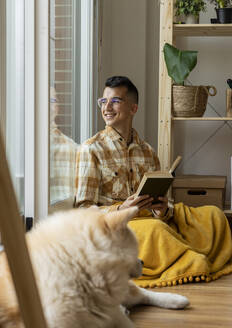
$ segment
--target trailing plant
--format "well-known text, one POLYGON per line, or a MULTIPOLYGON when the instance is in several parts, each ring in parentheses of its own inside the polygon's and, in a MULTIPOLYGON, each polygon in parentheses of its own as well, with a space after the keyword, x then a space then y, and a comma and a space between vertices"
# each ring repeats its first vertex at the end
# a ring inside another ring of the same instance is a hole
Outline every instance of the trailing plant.
POLYGON ((207 0, 211 3, 214 4, 216 8, 224 8, 231 7, 232 5, 232 0, 207 0))
POLYGON ((165 43, 163 50, 164 52, 164 57, 168 73, 169 76, 173 79, 174 83, 180 85, 184 85, 184 82, 192 70, 193 70, 197 63, 197 57, 198 51, 180 50, 176 48, 168 43, 165 43))
POLYGON ((185 15, 186 16, 193 15, 197 17, 198 17, 200 12, 205 12, 206 10, 206 2, 203 0, 176 0, 175 5, 176 11, 175 16, 185 15))

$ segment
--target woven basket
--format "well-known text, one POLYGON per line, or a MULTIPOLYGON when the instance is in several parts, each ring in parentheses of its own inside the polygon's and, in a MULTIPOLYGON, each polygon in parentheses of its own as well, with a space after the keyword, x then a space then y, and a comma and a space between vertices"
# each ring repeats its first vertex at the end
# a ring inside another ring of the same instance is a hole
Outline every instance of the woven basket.
POLYGON ((173 116, 178 117, 202 117, 206 109, 208 99, 208 95, 215 96, 217 92, 216 88, 213 86, 185 86, 173 85, 172 90, 172 110, 173 116), (212 93, 211 94, 210 89, 213 89, 212 93))

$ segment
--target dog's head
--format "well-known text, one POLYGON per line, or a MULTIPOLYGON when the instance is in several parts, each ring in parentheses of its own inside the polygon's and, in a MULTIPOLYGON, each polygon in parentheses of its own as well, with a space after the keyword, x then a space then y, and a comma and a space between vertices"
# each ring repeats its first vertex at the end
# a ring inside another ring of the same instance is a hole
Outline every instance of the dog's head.
POLYGON ((105 234, 107 235, 110 240, 112 249, 115 249, 115 252, 120 253, 122 257, 122 261, 126 266, 128 270, 128 276, 131 278, 139 277, 142 272, 142 261, 138 257, 138 244, 135 235, 128 225, 128 222, 138 214, 138 207, 133 207, 128 209, 117 211, 112 212, 104 215, 103 221, 105 234))
POLYGON ((115 273, 117 272, 128 279, 131 278, 140 276, 142 272, 142 262, 138 258, 138 245, 135 235, 128 225, 128 222, 138 214, 138 207, 133 207, 128 209, 110 212, 107 213, 96 208, 73 210, 73 217, 72 222, 76 221, 76 234, 80 235, 79 241, 84 235, 85 243, 85 250, 86 254, 95 268, 109 273, 112 269, 115 273))
POLYGON ((92 207, 87 209, 75 209, 65 212, 59 212, 50 217, 50 219, 38 224, 37 229, 33 229, 32 234, 33 249, 45 247, 46 243, 54 244, 59 243, 68 244, 69 251, 71 255, 77 257, 78 262, 81 262, 81 254, 88 258, 92 265, 96 267, 109 265, 113 263, 118 266, 121 271, 130 278, 140 276, 142 271, 142 263, 138 258, 138 245, 135 235, 128 225, 128 222, 138 214, 138 208, 135 206, 127 209, 109 212, 106 212, 96 207, 92 207), (37 234, 37 241, 34 235, 37 234))

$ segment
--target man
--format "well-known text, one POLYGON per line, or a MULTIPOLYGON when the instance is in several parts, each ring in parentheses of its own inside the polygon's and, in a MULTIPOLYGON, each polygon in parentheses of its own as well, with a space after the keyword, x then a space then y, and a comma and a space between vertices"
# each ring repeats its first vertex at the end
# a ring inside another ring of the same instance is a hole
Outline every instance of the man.
POLYGON ((145 171, 160 170, 159 160, 151 146, 139 138, 138 134, 132 127, 133 118, 138 109, 138 90, 127 77, 115 76, 106 80, 103 96, 97 101, 107 128, 85 142, 81 147, 77 158, 76 203, 77 207, 96 205, 106 211, 119 210, 137 205, 140 211, 138 217, 129 224, 136 234, 140 248, 140 257, 144 262, 143 276, 137 282, 140 286, 147 287, 174 285, 178 283, 214 279, 226 273, 232 272, 232 265, 231 261, 232 251, 231 232, 224 214, 217 208, 213 206, 207 206, 199 208, 190 208, 181 203, 174 206, 174 211, 168 207, 168 201, 166 197, 160 197, 160 204, 152 205, 152 198, 148 195, 135 197, 135 193, 145 171))

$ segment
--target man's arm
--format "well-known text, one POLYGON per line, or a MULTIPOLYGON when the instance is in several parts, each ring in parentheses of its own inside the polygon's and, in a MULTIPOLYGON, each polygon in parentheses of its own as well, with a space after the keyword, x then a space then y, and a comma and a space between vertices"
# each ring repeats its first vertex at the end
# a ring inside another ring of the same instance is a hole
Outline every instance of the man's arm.
MULTIPOLYGON (((98 206, 99 204, 99 191, 101 187, 101 172, 100 165, 99 161, 97 157, 91 150, 87 145, 82 145, 78 153, 77 158, 77 165, 76 188, 76 192, 74 204, 74 207, 83 207, 98 206)), ((106 212, 117 210, 119 204, 115 204, 107 206, 100 206, 100 209, 106 212)))
POLYGON ((77 174, 75 184, 76 184, 75 207, 87 207, 98 204, 99 194, 99 190, 101 175, 98 164, 99 162, 95 155, 91 151, 88 145, 82 145, 78 151, 77 160, 77 171, 76 169, 77 174))

